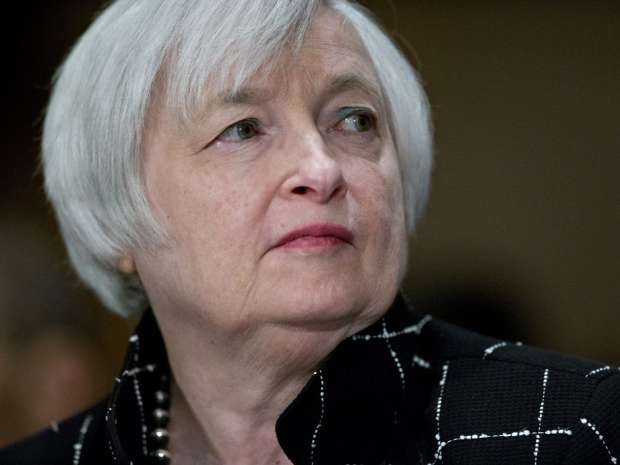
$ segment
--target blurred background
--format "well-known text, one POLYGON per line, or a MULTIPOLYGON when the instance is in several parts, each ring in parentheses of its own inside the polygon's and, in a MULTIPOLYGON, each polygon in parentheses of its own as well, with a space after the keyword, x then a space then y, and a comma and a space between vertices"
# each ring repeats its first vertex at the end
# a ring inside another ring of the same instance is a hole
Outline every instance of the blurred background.
MULTIPOLYGON (((361 2, 371 8, 398 39, 423 77, 433 109, 436 132, 436 161, 429 209, 411 243, 410 272, 404 285, 420 310, 501 339, 515 340, 616 365, 620 364, 620 180, 620 1, 494 1, 369 0, 361 2)), ((88 25, 102 2, 97 0, 17 1, 2 27, 5 67, 3 93, 3 160, 0 172, 0 408, 0 447, 87 407, 107 394, 121 363, 132 324, 107 313, 70 271, 52 213, 45 200, 37 161, 41 119, 48 95, 51 76, 73 42, 88 25)))

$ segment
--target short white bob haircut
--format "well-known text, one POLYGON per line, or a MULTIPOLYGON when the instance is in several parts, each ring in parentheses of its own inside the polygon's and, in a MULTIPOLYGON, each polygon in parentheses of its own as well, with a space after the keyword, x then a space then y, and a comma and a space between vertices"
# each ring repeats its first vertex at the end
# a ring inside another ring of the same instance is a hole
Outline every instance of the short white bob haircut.
POLYGON ((138 277, 125 274, 117 269, 119 258, 134 250, 156 246, 166 240, 166 233, 156 219, 146 198, 141 161, 145 120, 157 86, 162 89, 166 104, 178 110, 179 116, 189 115, 205 102, 201 100, 206 84, 215 82, 232 90, 238 89, 259 67, 270 64, 279 53, 299 47, 319 7, 324 6, 335 12, 356 31, 370 58, 382 90, 400 163, 408 228, 411 233, 426 204, 432 161, 432 130, 427 99, 415 71, 369 12, 357 4, 343 0, 116 0, 104 10, 79 40, 57 73, 43 128, 42 156, 46 193, 55 210, 70 259, 79 276, 99 297, 110 310, 126 317, 137 317, 149 304, 138 277))

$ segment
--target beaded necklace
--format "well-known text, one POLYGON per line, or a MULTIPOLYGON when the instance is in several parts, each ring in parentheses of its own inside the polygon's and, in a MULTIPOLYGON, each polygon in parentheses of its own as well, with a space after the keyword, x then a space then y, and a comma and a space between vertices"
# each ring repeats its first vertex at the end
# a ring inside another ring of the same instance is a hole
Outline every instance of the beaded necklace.
POLYGON ((170 418, 169 407, 170 409, 170 397, 163 386, 168 385, 167 377, 162 377, 162 387, 154 392, 155 407, 152 413, 153 420, 156 427, 149 435, 154 450, 150 455, 153 460, 153 464, 160 465, 169 465, 171 461, 171 456, 168 449, 169 433, 167 428, 170 418))

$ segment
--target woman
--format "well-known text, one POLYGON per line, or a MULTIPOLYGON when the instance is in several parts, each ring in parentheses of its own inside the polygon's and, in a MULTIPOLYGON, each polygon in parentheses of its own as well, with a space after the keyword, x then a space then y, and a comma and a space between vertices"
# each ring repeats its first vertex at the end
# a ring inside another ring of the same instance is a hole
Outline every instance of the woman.
POLYGON ((488 339, 411 312, 399 288, 407 264, 407 239, 424 207, 429 181, 432 146, 426 99, 414 71, 366 12, 345 0, 288 2, 168 0, 119 0, 109 6, 82 37, 59 72, 44 126, 43 159, 46 186, 76 271, 111 310, 126 316, 142 315, 110 398, 89 410, 0 453, 2 464, 241 464, 614 463, 620 454, 620 373, 609 368, 488 339))

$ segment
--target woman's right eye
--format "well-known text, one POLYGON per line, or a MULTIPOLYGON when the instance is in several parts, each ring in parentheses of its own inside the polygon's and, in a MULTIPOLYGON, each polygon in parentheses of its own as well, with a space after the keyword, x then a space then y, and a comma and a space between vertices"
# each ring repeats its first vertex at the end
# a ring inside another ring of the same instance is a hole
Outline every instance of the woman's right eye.
POLYGON ((229 142, 241 142, 252 138, 259 134, 259 122, 255 119, 246 119, 233 124, 225 129, 216 139, 216 141, 229 142))

